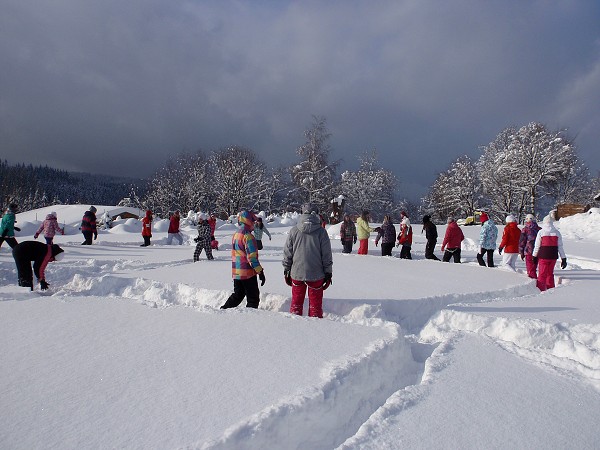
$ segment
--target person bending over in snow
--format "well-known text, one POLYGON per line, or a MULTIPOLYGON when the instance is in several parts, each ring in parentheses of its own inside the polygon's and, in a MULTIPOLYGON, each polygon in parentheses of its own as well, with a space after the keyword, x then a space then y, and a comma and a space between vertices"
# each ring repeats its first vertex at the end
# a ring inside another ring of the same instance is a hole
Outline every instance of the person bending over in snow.
POLYGON ((94 240, 96 240, 98 235, 97 230, 97 222, 95 212, 96 214, 97 210, 94 206, 90 206, 89 210, 85 212, 82 221, 80 228, 85 239, 82 245, 92 245, 92 235, 94 240))
POLYGON ((41 290, 46 290, 49 286, 45 279, 45 270, 48 263, 61 260, 64 255, 62 248, 55 244, 50 245, 35 241, 26 241, 16 245, 13 249, 12 252, 17 268, 19 286, 28 287, 33 291, 33 274, 35 274, 40 284, 41 290), (33 261, 33 273, 31 264, 33 261))
POLYGON ((232 248, 231 252, 232 260, 232 275, 234 287, 234 291, 228 299, 221 309, 233 308, 239 306, 246 296, 247 302, 246 306, 250 308, 258 308, 260 291, 258 285, 257 274, 261 281, 261 287, 266 283, 264 271, 259 261, 256 240, 252 232, 256 218, 255 213, 245 210, 238 214, 238 221, 239 227, 232 239, 232 248))

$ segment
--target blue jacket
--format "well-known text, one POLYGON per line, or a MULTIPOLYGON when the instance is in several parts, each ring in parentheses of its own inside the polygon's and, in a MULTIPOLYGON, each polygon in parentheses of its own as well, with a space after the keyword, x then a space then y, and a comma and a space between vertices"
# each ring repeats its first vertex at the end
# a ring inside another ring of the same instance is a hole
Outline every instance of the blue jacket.
POLYGON ((485 249, 492 250, 496 250, 496 243, 498 232, 497 227, 491 218, 490 218, 482 225, 480 233, 480 247, 485 249))

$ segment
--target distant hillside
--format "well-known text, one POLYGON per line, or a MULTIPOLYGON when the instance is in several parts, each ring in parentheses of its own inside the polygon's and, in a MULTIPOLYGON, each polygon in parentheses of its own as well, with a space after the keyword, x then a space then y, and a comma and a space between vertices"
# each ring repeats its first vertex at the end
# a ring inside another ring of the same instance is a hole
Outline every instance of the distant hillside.
POLYGON ((45 167, 20 164, 10 166, 7 161, 0 161, 0 206, 3 211, 8 204, 13 202, 18 204, 21 210, 31 210, 55 204, 104 204, 115 205, 122 199, 129 196, 132 190, 140 191, 140 186, 144 186, 144 181, 139 179, 71 172, 45 167))

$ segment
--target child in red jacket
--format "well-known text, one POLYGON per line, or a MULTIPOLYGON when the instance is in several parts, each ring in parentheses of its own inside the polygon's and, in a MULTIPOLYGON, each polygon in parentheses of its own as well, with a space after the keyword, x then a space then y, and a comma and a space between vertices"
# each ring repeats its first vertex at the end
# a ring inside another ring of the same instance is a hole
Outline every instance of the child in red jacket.
POLYGON ((519 252, 519 243, 521 232, 517 225, 515 217, 509 214, 506 218, 506 225, 503 233, 502 240, 499 247, 499 251, 500 255, 504 251, 502 264, 516 272, 516 262, 519 252))

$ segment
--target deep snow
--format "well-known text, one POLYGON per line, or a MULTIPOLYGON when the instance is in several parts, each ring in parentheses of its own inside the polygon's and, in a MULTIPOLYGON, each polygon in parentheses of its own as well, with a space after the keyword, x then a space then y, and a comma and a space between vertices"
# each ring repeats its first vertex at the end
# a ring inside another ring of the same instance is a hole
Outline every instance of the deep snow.
MULTIPOLYGON (((556 272, 561 285, 541 294, 519 265, 520 273, 479 267, 475 261, 479 227, 464 227, 463 265, 423 260, 424 238, 414 224, 413 261, 380 257, 372 239, 369 256, 342 255, 337 225, 328 228, 335 254, 333 285, 325 292, 324 320, 288 315, 290 292, 282 277, 281 250, 294 215, 267 225, 273 236, 259 255, 268 281, 261 291, 260 310, 218 310, 232 290, 229 251, 234 226, 220 221, 216 235, 221 244, 215 261, 192 262, 194 227, 184 227, 185 245, 166 246, 167 221, 154 221, 153 246, 141 249, 140 223, 133 219, 116 221, 110 230, 102 230, 93 246, 82 246, 78 226, 86 206, 57 206, 18 214, 18 241, 30 239, 47 212, 56 211, 68 234, 54 239, 67 250, 63 261, 49 264, 47 278, 52 287, 46 294, 17 287, 14 262, 5 243, 0 249, 0 339, 4 346, 0 363, 0 448, 286 448, 593 448, 600 440, 596 424, 600 416, 600 313, 598 290, 600 275, 600 210, 567 218, 556 223, 563 234, 569 267, 556 272)), ((437 226, 441 237, 446 227, 437 226)))

